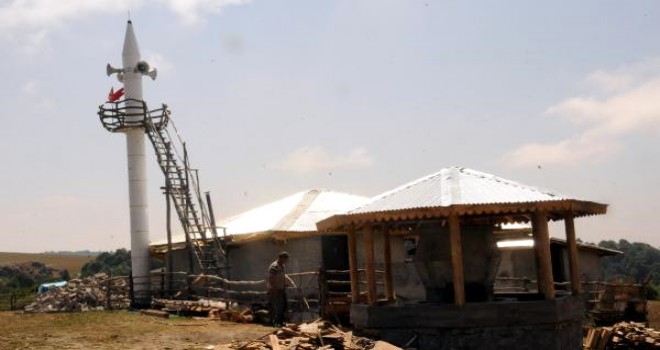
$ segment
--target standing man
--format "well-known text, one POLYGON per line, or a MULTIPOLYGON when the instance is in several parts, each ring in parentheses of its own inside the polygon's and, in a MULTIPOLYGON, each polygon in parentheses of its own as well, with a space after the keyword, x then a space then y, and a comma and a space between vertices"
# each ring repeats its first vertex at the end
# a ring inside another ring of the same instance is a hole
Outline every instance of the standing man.
POLYGON ((289 258, 289 254, 284 251, 278 254, 277 260, 270 264, 267 274, 267 288, 269 299, 271 306, 271 314, 273 326, 278 327, 282 326, 284 322, 284 317, 287 310, 287 303, 286 288, 288 284, 293 287, 297 286, 290 277, 286 275, 286 268, 285 266, 289 258))

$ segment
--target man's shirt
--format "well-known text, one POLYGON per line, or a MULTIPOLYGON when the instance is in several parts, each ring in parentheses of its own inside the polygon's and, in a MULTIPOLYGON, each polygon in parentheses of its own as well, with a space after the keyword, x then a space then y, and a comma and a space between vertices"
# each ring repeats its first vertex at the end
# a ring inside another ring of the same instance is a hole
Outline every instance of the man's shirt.
POLYGON ((268 267, 268 272, 267 285, 268 289, 273 289, 284 290, 286 285, 286 279, 285 275, 286 273, 284 265, 279 265, 276 260, 268 267))

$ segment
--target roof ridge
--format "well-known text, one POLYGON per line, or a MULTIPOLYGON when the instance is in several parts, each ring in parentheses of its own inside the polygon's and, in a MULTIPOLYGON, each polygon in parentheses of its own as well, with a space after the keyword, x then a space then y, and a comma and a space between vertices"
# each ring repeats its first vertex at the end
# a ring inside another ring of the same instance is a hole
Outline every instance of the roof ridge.
POLYGON ((394 210, 404 208, 416 208, 436 206, 441 207, 447 207, 460 204, 474 204, 520 202, 524 201, 577 199, 577 197, 567 195, 554 191, 528 185, 481 171, 455 165, 443 168, 436 172, 409 182, 373 197, 369 202, 348 212, 347 214, 354 214, 378 211, 394 210))
POLYGON ((371 198, 371 200, 367 203, 351 210, 350 212, 356 211, 361 209, 369 205, 374 202, 381 200, 390 196, 405 189, 412 187, 416 185, 430 180, 438 176, 442 175, 442 172, 448 168, 444 168, 436 172, 406 183, 395 188, 381 193, 371 198))
POLYGON ((282 218, 273 226, 272 230, 282 230, 280 231, 288 230, 301 216, 305 211, 318 197, 323 191, 321 190, 313 189, 311 190, 303 191, 304 193, 301 199, 293 208, 289 213, 282 218))
POLYGON ((448 168, 448 172, 449 194, 450 197, 449 204, 456 202, 460 202, 462 198, 461 185, 461 176, 457 173, 465 173, 462 171, 467 168, 457 167, 453 166, 448 168))

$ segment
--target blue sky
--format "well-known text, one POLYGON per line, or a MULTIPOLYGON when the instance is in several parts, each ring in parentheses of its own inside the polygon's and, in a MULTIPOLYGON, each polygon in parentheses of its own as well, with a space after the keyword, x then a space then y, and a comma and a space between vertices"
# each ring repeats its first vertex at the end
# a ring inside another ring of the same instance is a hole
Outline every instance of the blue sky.
MULTIPOLYGON (((192 164, 199 169, 203 189, 211 191, 217 217, 228 216, 308 188, 323 188, 371 196, 451 165, 460 165, 527 184, 610 204, 608 215, 576 220, 577 236, 588 242, 624 238, 660 246, 655 208, 660 191, 656 185, 660 169, 660 4, 649 0, 623 4, 613 1, 550 2, 543 4, 524 2, 381 0, 377 1, 239 0, 118 0, 113 2, 90 0, 0 0, 0 62, 3 78, 0 88, 0 145, 3 150, 0 195, 0 251, 107 250, 130 246, 125 137, 104 131, 95 113, 111 86, 119 87, 118 81, 105 75, 105 64, 120 65, 122 43, 129 10, 143 57, 160 72, 157 81, 144 80, 144 96, 152 108, 164 102, 170 106, 176 125, 187 142, 192 164)), ((159 189, 164 181, 148 149, 151 240, 164 238, 165 202, 159 189)), ((563 237, 562 226, 552 227, 553 235, 563 237)))

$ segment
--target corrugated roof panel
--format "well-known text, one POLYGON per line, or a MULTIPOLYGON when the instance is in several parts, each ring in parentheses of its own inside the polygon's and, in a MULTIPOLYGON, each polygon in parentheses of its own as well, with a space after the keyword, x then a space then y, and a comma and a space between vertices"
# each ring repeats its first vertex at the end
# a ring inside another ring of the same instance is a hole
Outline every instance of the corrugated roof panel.
MULTIPOLYGON (((246 235, 256 233, 273 231, 310 232, 317 231, 316 223, 331 216, 344 213, 368 202, 369 198, 352 194, 323 190, 310 190, 296 193, 276 201, 218 221, 218 227, 224 227, 227 235, 246 235)), ((171 239, 175 243, 185 241, 185 235, 177 234, 171 239)), ((154 245, 167 244, 166 239, 151 243, 154 245)))
POLYGON ((350 214, 430 207, 447 207, 453 205, 528 202, 567 199, 571 198, 555 192, 540 189, 497 177, 493 175, 457 166, 452 166, 435 173, 410 182, 380 195, 375 196, 370 203, 349 212, 350 214))
POLYGON ((321 191, 315 199, 297 219, 297 220, 285 230, 290 231, 317 231, 316 223, 324 219, 337 214, 343 214, 350 210, 365 204, 369 201, 369 198, 351 194, 329 191, 321 191))
POLYGON ((238 235, 250 233, 272 231, 316 231, 316 222, 336 214, 344 213, 366 203, 369 198, 345 193, 323 190, 310 190, 301 192, 271 203, 251 210, 219 222, 219 226, 225 227, 228 235, 238 235))
POLYGON ((303 198, 306 192, 299 192, 284 198, 219 221, 217 225, 221 227, 225 227, 227 235, 237 235, 258 232, 268 231, 275 227, 284 217, 290 213, 303 198))

